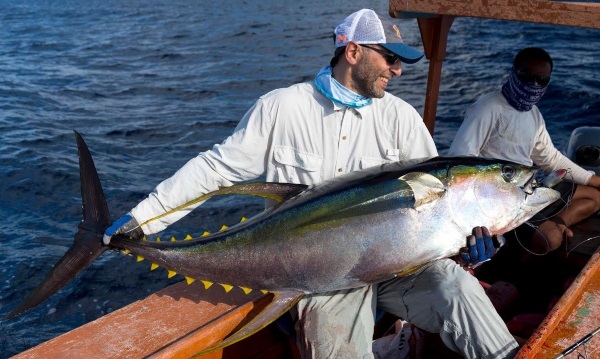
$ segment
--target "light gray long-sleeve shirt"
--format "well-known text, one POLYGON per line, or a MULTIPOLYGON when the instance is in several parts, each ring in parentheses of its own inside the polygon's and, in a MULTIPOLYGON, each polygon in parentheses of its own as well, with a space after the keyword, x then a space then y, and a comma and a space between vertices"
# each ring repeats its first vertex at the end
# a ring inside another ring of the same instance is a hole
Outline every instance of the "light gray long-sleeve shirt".
MULTIPOLYGON (((197 198, 204 194, 240 181, 250 180, 266 173, 266 181, 305 184, 309 185, 359 169, 397 160, 434 157, 438 154, 435 145, 420 116, 412 106, 387 92, 382 99, 373 99, 372 104, 358 109, 341 106, 322 95, 311 82, 275 90, 261 97, 245 115, 233 133, 220 144, 190 160, 171 177, 159 184, 154 191, 131 211, 138 223, 143 223, 197 198)), ((146 234, 159 232, 188 213, 201 203, 197 203, 184 209, 144 224, 142 228, 146 234)))
POLYGON ((570 171, 566 178, 571 179, 578 184, 587 184, 593 174, 573 162, 556 149, 546 129, 544 119, 536 105, 529 111, 518 111, 511 106, 500 92, 496 92, 481 96, 466 112, 464 120, 458 131, 448 152, 449 155, 469 155, 503 159, 530 166, 534 163, 548 173, 558 169, 565 169, 570 171))

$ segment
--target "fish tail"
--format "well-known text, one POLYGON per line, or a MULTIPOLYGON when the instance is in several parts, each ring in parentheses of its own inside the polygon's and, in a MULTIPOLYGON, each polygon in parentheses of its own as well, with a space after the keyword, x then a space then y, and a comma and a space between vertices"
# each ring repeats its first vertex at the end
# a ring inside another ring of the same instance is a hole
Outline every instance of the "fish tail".
POLYGON ((108 208, 98 175, 91 155, 82 137, 78 132, 74 130, 76 138, 79 154, 80 176, 82 200, 82 210, 83 220, 79 225, 73 243, 64 256, 60 259, 42 282, 36 287, 32 293, 3 319, 8 319, 18 316, 40 304, 67 284, 101 254, 109 248, 102 243, 103 232, 110 225, 111 220, 108 208))

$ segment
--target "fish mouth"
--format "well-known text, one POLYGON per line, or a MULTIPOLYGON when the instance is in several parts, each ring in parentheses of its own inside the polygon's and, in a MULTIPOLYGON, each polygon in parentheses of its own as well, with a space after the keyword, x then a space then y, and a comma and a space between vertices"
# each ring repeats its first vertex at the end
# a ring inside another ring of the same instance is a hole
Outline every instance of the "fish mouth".
POLYGON ((547 175, 544 174, 544 172, 539 170, 539 169, 532 172, 531 176, 521 188, 528 195, 532 195, 535 190, 539 188, 551 188, 555 186, 560 183, 567 173, 567 171, 563 169, 556 170, 547 175))
POLYGON ((545 186, 543 179, 542 171, 538 177, 539 170, 532 171, 531 176, 522 185, 518 186, 521 190, 524 196, 524 200, 521 204, 520 209, 520 213, 508 223, 503 232, 508 231, 505 229, 512 229, 517 227, 527 221, 536 214, 560 198, 560 193, 552 188, 545 186))
POLYGON ((536 188, 541 187, 542 187, 543 183, 539 181, 536 180, 539 170, 534 170, 536 171, 533 171, 530 177, 522 187, 521 187, 524 193, 528 196, 533 195, 534 192, 536 188))
POLYGON ((521 187, 526 196, 526 202, 531 206, 537 207, 538 206, 547 205, 560 198, 560 193, 557 191, 551 188, 560 182, 567 172, 562 169, 553 172, 547 175, 545 175, 543 171, 537 170, 533 171, 530 178, 525 183, 522 187, 521 187))

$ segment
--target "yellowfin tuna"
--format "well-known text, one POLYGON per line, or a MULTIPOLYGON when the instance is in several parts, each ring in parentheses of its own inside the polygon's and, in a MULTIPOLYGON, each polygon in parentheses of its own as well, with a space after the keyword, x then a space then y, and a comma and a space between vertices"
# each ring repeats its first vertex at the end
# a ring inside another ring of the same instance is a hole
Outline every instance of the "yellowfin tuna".
POLYGON ((255 332, 290 308, 306 293, 317 293, 362 286, 386 280, 409 272, 433 260, 456 255, 465 244, 465 238, 475 226, 487 226, 492 234, 506 232, 518 226, 559 197, 558 192, 540 185, 535 179, 537 169, 504 161, 471 157, 437 158, 428 160, 391 163, 337 177, 314 186, 273 183, 250 183, 223 188, 197 199, 204 200, 217 195, 238 194, 254 195, 277 200, 277 204, 264 212, 214 234, 180 241, 141 241, 117 234, 108 246, 102 245, 102 236, 110 221, 107 204, 91 157, 81 136, 76 132, 80 156, 84 218, 72 246, 40 286, 22 303, 10 313, 9 317, 18 315, 35 306, 57 291, 106 249, 126 250, 174 273, 193 279, 218 283, 228 290, 233 286, 273 292, 276 296, 269 310, 235 334, 220 346, 229 344, 255 332))

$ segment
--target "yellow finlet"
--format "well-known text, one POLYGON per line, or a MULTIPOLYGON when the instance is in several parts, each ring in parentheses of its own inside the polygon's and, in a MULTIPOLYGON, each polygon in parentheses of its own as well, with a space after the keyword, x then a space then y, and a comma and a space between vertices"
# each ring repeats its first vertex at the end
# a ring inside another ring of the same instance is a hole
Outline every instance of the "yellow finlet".
POLYGON ((192 277, 185 276, 186 281, 188 285, 193 283, 196 279, 194 278, 190 278, 192 277))
POLYGON ((142 241, 147 241, 147 240, 146 236, 143 236, 142 241))
POLYGON ((157 237, 156 242, 161 242, 161 238, 159 237, 157 237))
POLYGON ((205 288, 205 289, 209 289, 212 285, 213 283, 208 281, 202 280, 200 281, 204 284, 205 288))
POLYGON ((159 265, 155 263, 151 263, 151 265, 150 270, 152 271, 159 267, 159 265))
POLYGON ((122 251, 126 254, 130 254, 132 252, 130 250, 126 249, 125 249, 122 251))
POLYGON ((205 232, 201 235, 203 236, 207 236, 211 234, 211 233, 207 231, 203 231, 205 232))
POLYGON ((241 287, 240 287, 244 292, 245 294, 249 294, 252 290, 251 288, 241 287))
POLYGON ((193 237, 189 234, 183 239, 186 240, 191 240, 192 238, 193 237))
POLYGON ((243 216, 240 221, 241 222, 243 222, 247 220, 248 219, 244 216, 243 216))
POLYGON ((177 241, 176 240, 176 239, 173 235, 171 238, 172 243, 173 242, 177 241))
POLYGON ((264 294, 270 293, 266 290, 262 290, 260 291, 264 294))
POLYGON ((177 274, 177 273, 171 270, 168 270, 168 278, 171 278, 177 274))
POLYGON ((220 231, 222 231, 230 227, 227 227, 229 226, 224 225, 220 228, 220 231))
POLYGON ((226 293, 230 292, 232 290, 233 286, 225 284, 221 284, 220 282, 220 285, 224 288, 226 293))
POLYGON ((144 260, 144 257, 139 255, 137 255, 136 260, 138 262, 140 262, 144 260))

